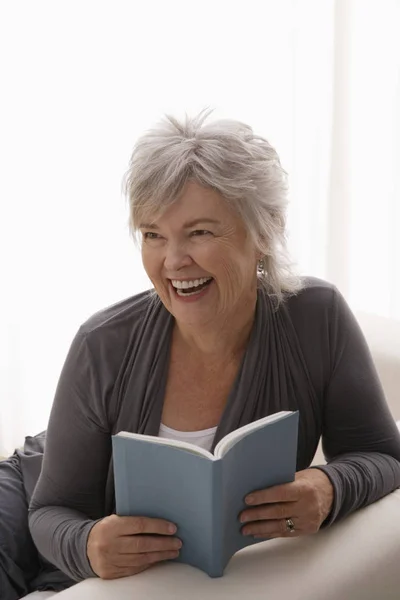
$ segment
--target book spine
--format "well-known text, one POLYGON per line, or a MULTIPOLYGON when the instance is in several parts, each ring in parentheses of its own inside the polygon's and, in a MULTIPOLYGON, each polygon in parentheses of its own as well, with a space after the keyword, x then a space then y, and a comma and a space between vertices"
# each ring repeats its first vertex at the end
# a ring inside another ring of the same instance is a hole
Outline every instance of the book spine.
POLYGON ((212 548, 210 554, 210 560, 209 573, 210 577, 219 577, 223 575, 223 493, 222 470, 222 460, 216 460, 213 464, 212 491, 212 506, 211 539, 212 548))

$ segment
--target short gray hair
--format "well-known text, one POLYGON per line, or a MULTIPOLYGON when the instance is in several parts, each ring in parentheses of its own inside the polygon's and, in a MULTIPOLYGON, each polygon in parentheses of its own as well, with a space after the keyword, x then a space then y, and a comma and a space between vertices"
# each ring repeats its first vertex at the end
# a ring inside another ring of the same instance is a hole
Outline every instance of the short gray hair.
POLYGON ((203 125, 212 110, 206 109, 196 116, 181 121, 167 114, 163 121, 139 138, 135 145, 124 181, 124 190, 129 203, 129 230, 135 240, 141 222, 160 214, 179 197, 186 183, 190 180, 217 191, 235 208, 253 239, 256 246, 264 257, 258 264, 259 282, 279 304, 287 295, 294 294, 302 288, 301 279, 294 272, 288 255, 286 239, 287 175, 282 167, 277 153, 265 138, 254 134, 252 128, 244 123, 232 120, 220 120, 203 125))

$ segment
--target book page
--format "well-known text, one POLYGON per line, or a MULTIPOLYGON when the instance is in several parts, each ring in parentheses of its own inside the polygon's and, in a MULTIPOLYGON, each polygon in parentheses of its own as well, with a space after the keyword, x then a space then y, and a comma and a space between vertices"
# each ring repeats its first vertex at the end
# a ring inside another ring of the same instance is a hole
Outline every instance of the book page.
POLYGON ((269 423, 273 423, 290 414, 293 411, 280 411, 280 412, 272 414, 244 426, 226 435, 215 447, 214 454, 216 459, 222 458, 229 450, 233 446, 241 439, 257 429, 268 426, 269 423))
POLYGON ((205 449, 190 443, 179 440, 175 440, 167 438, 160 438, 160 437, 121 431, 116 435, 123 437, 129 437, 157 444, 172 446, 204 457, 212 460, 216 460, 216 457, 211 453, 205 449))

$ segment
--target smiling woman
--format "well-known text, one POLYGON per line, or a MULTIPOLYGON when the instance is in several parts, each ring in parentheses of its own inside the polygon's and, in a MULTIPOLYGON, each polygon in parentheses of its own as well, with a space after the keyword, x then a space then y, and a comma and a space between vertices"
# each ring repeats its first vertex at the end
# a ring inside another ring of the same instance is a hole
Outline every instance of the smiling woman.
POLYGON ((201 235, 214 236, 222 245, 231 239, 236 249, 238 240, 231 237, 242 232, 252 243, 260 266, 259 281, 280 302, 285 292, 295 292, 301 288, 300 280, 291 269, 291 262, 286 250, 286 238, 285 223, 287 203, 287 176, 280 163, 279 156, 266 139, 255 134, 247 124, 226 120, 204 124, 211 111, 204 111, 196 117, 181 123, 170 116, 153 131, 139 139, 135 147, 125 179, 125 188, 130 208, 129 226, 133 238, 139 229, 145 236, 161 243, 166 239, 159 230, 161 217, 164 228, 179 214, 180 220, 179 226, 188 236, 197 237, 200 233, 198 226, 206 226, 201 235))
POLYGON ((143 236, 142 253, 143 265, 159 296, 168 310, 176 319, 180 329, 189 322, 191 326, 210 325, 224 337, 234 315, 243 315, 244 320, 249 321, 254 312, 257 284, 257 261, 261 259, 262 254, 255 246, 241 219, 227 203, 220 193, 200 185, 193 181, 188 181, 176 201, 165 209, 159 219, 153 218, 153 231, 148 231, 149 227, 140 225, 143 236), (198 229, 207 225, 208 229, 198 229))
MULTIPOLYGON (((308 535, 385 496, 400 485, 400 436, 385 400, 372 360, 359 326, 340 293, 333 285, 315 278, 298 278, 291 270, 285 244, 286 177, 274 148, 248 126, 232 120, 205 125, 205 114, 181 123, 171 117, 136 141, 126 181, 132 234, 140 233, 143 263, 155 289, 125 299, 96 313, 81 325, 72 343, 59 380, 48 427, 42 469, 28 509, 30 530, 38 554, 24 561, 34 565, 43 556, 74 581, 95 576, 110 579, 135 574, 157 562, 179 557, 179 524, 144 514, 127 517, 116 516, 110 436, 123 431, 182 439, 196 431, 195 442, 211 451, 226 434, 265 416, 284 410, 299 411, 297 470, 294 482, 268 489, 250 490, 238 518, 243 525, 242 533, 256 539, 308 535), (321 437, 327 464, 310 467, 321 437)), ((21 552, 15 554, 11 539, 9 548, 2 542, 0 549, 0 583, 12 591, 3 563, 11 573, 22 573, 21 552)), ((0 539, 8 528, 0 519, 0 539)), ((9 497, 1 501, 15 508, 9 497)))

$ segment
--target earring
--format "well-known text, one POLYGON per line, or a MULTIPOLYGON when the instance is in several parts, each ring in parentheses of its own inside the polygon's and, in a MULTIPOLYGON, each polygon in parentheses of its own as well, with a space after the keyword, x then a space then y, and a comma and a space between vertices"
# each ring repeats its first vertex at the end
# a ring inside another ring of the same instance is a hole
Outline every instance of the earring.
POLYGON ((257 269, 259 274, 265 275, 265 264, 264 259, 259 259, 257 263, 257 269))

